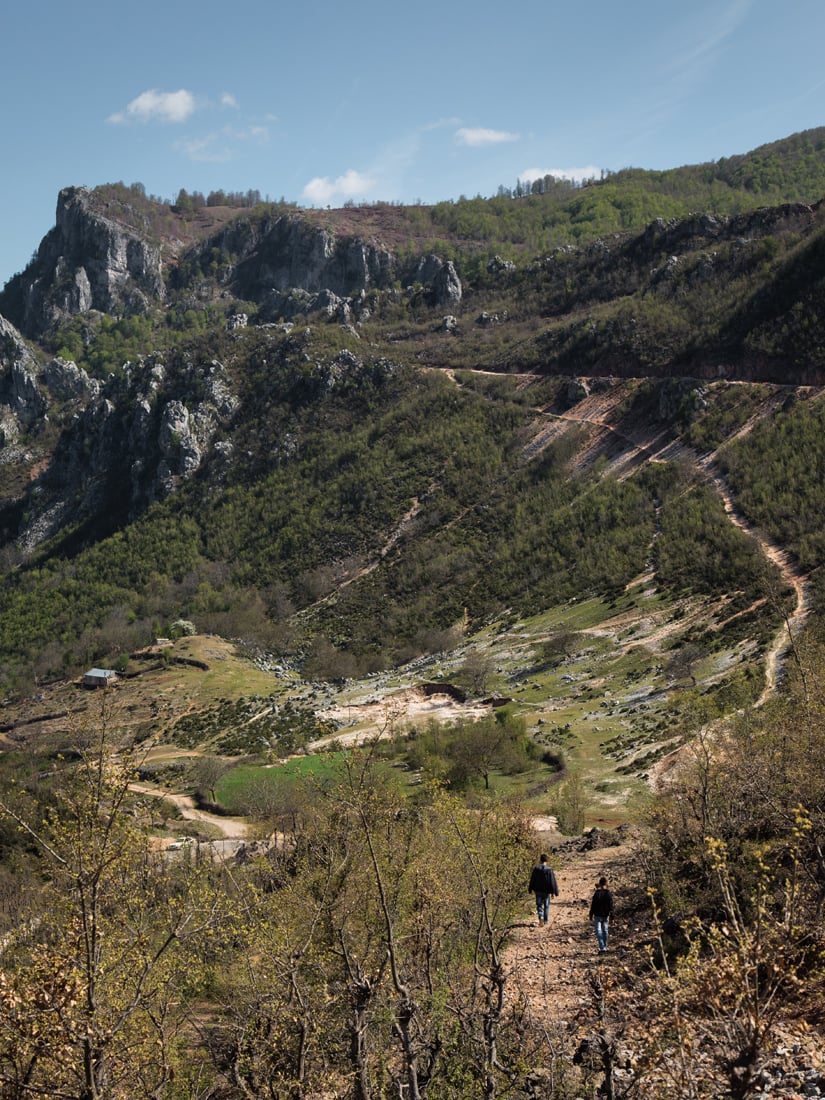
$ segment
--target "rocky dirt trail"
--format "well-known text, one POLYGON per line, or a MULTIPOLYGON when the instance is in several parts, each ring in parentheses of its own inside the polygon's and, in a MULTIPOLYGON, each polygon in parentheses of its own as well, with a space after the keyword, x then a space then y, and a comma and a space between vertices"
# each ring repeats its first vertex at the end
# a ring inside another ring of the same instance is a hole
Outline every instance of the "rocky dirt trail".
MULTIPOLYGON (((504 961, 508 979, 507 995, 511 1003, 524 999, 532 1020, 547 1036, 547 1065, 537 1067, 547 1087, 548 1096, 554 1071, 548 1067, 554 1055, 561 1059, 563 1076, 576 1096, 593 1095, 594 1078, 587 1086, 581 1074, 588 1064, 596 1082, 603 1080, 604 1066, 597 1054, 604 1021, 600 1017, 601 990, 609 990, 607 1030, 617 1037, 625 1055, 614 1065, 616 1096, 641 1095, 658 1098, 700 1094, 683 1090, 679 1063, 668 1064, 667 1051, 637 1077, 632 1052, 644 1050, 648 1037, 643 1003, 636 1002, 642 1011, 623 1014, 621 989, 649 967, 647 948, 653 931, 639 906, 645 883, 641 857, 633 839, 616 846, 574 851, 553 860, 561 896, 553 901, 548 926, 538 926, 534 908, 525 906, 525 920, 515 927, 504 961), (593 927, 587 916, 595 882, 605 874, 616 902, 607 954, 599 955, 593 927)), ((760 1091, 748 1094, 776 1100, 802 1100, 825 1095, 825 1052, 821 1033, 812 1022, 793 1016, 773 1019, 761 1053, 760 1091)), ((700 1071, 705 1084, 713 1082, 719 1089, 701 1095, 730 1096, 727 1073, 718 1063, 714 1069, 710 1053, 694 1051, 689 1074, 700 1071)))
POLYGON ((552 900, 548 926, 539 926, 531 898, 524 922, 516 927, 505 958, 511 996, 525 996, 534 1017, 553 1030, 592 1026, 594 1013, 589 979, 604 967, 616 966, 621 958, 631 951, 640 934, 628 901, 641 884, 640 864, 631 845, 623 844, 573 854, 549 861, 555 866, 560 896, 552 900), (588 918, 589 905, 597 880, 606 875, 614 898, 615 910, 607 953, 599 956, 593 927, 588 918))

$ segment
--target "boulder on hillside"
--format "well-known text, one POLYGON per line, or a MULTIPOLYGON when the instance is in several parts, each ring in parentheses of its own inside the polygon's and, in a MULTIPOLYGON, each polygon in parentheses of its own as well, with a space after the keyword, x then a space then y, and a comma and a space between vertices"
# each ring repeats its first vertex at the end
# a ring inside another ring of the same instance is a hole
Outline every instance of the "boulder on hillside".
POLYGON ((457 304, 461 301, 463 293, 462 284, 452 261, 444 261, 435 254, 428 254, 421 258, 415 272, 415 281, 424 286, 431 304, 438 306, 457 304))
POLYGON ((511 272, 516 270, 516 265, 513 261, 507 260, 498 255, 494 255, 487 264, 487 272, 491 274, 498 274, 504 272, 511 272))

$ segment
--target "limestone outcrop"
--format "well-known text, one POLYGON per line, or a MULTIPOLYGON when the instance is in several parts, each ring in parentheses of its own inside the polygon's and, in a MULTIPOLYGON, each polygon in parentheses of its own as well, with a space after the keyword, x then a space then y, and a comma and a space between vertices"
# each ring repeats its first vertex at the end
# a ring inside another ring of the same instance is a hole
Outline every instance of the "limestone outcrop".
POLYGON ((415 274, 415 281, 423 285, 432 305, 454 307, 460 303, 463 293, 462 285, 456 269, 452 261, 444 261, 435 254, 428 254, 419 261, 415 274))
POLYGON ((34 261, 21 273, 13 278, 3 291, 1 307, 27 337, 36 339, 56 323, 69 317, 95 310, 107 313, 134 313, 144 311, 150 303, 164 298, 160 248, 123 222, 103 214, 92 200, 90 191, 83 187, 67 187, 58 196, 55 227, 43 238, 34 261))
POLYGON ((260 302, 274 295, 287 295, 297 290, 313 295, 326 291, 344 300, 363 291, 388 285, 395 278, 395 257, 374 241, 366 241, 358 237, 339 237, 299 216, 287 214, 258 221, 241 218, 193 248, 186 257, 188 267, 205 273, 216 257, 224 258, 218 278, 241 299, 260 302))
MULTIPOLYGON (((195 475, 212 452, 220 453, 222 432, 236 410, 239 400, 223 366, 218 360, 169 367, 155 355, 124 366, 123 371, 101 383, 90 379, 74 364, 54 359, 39 377, 53 396, 74 401, 62 432, 47 467, 33 480, 28 491, 30 519, 20 546, 29 551, 58 532, 68 516, 78 519, 127 521, 195 475)), ((0 383, 8 385, 5 374, 0 383)))
MULTIPOLYGON (((40 340, 71 317, 100 313, 119 317, 147 311, 151 306, 171 302, 198 309, 202 302, 223 296, 256 303, 260 308, 258 322, 274 321, 320 310, 346 326, 369 316, 366 297, 371 291, 388 291, 400 281, 422 287, 427 302, 453 310, 461 303, 463 288, 455 264, 431 253, 401 264, 397 256, 375 239, 336 232, 297 212, 274 212, 255 217, 242 214, 191 244, 171 233, 166 220, 175 215, 145 211, 125 189, 122 195, 70 186, 59 193, 55 226, 43 239, 33 261, 0 291, 0 311, 30 340, 40 340)), ((232 316, 231 330, 241 326, 242 313, 232 316)))
POLYGON ((37 361, 16 328, 0 315, 0 407, 6 438, 10 433, 16 436, 19 428, 28 428, 45 414, 46 402, 37 384, 37 361), (15 427, 10 428, 13 420, 15 427))

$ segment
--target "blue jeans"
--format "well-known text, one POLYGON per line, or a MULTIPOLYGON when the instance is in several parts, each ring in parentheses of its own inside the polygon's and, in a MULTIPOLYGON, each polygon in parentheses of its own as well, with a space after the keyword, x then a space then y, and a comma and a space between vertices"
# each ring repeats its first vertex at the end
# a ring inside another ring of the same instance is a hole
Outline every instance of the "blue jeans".
POLYGON ((609 918, 594 917, 594 921, 595 931, 600 951, 605 951, 607 947, 609 928, 609 918))
POLYGON ((547 922, 549 916, 550 900, 550 894, 536 894, 536 906, 539 921, 543 923, 547 922))

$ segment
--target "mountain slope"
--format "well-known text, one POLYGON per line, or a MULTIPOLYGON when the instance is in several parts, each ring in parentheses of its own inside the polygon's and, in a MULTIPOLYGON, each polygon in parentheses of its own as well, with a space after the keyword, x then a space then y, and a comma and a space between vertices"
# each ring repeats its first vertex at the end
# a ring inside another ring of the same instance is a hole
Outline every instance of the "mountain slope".
MULTIPOLYGON (((123 186, 62 191, 56 223, 31 266, 3 290, 0 307, 23 332, 4 322, 1 534, 7 566, 0 645, 9 686, 29 669, 51 676, 143 642, 170 620, 183 617, 276 648, 326 675, 390 665, 443 645, 460 622, 474 629, 504 614, 518 616, 592 593, 617 593, 652 562, 665 591, 734 592, 732 626, 764 589, 762 554, 728 522, 719 495, 703 486, 702 461, 750 416, 766 422, 718 456, 732 483, 744 486, 753 450, 769 439, 782 469, 789 433, 818 448, 816 387, 823 382, 823 326, 817 311, 823 271, 823 207, 797 201, 741 214, 730 210, 784 185, 786 198, 809 198, 818 184, 819 131, 727 163, 658 174, 622 173, 584 189, 549 186, 543 194, 455 203, 453 222, 442 209, 367 208, 302 212, 280 206, 171 208, 123 186), (708 212, 633 225, 650 207, 632 205, 639 188, 672 210, 722 180, 730 191, 708 212), (598 199, 633 211, 621 233, 587 238, 612 219, 582 218, 584 207, 598 199), (559 243, 551 253, 525 257, 538 217, 559 243), (579 404, 591 392, 605 395, 601 436, 579 404), (522 241, 517 261, 508 259, 516 222, 522 241), (721 380, 757 383, 728 391, 721 380)), ((815 572, 820 564, 816 494, 802 488, 806 470, 795 468, 780 490, 806 500, 790 548, 815 572)), ((763 508, 746 496, 736 506, 767 528, 779 474, 763 508)), ((752 638, 765 645, 782 608, 775 606, 761 626, 749 611, 752 638)))

